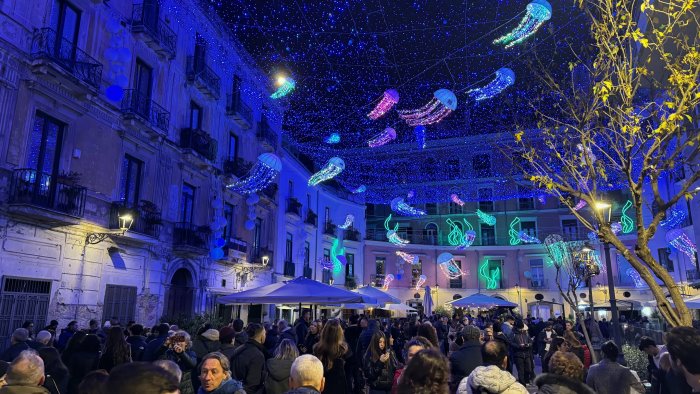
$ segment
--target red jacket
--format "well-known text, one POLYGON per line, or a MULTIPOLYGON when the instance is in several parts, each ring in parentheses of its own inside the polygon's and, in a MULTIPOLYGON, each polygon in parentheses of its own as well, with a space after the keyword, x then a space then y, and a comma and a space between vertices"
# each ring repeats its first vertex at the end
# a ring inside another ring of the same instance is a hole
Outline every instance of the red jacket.
POLYGON ((404 368, 403 367, 399 369, 396 369, 394 374, 391 392, 391 394, 398 394, 398 380, 402 373, 404 368))

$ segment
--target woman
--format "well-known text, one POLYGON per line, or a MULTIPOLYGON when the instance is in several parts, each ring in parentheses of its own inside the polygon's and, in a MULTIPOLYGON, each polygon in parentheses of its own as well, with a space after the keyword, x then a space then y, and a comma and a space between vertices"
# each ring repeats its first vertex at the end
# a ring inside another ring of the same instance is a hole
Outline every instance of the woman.
POLYGON ((417 336, 421 336, 426 338, 432 343, 434 347, 439 347, 439 343, 437 335, 437 332, 435 328, 432 324, 428 322, 423 322, 418 328, 417 332, 417 336))
POLYGON ((544 394, 556 393, 565 394, 595 394, 593 390, 583 383, 583 365, 578 358, 572 353, 557 351, 551 357, 549 363, 549 373, 542 374, 535 379, 535 383, 538 389, 537 393, 544 394))
POLYGON ((552 338, 552 342, 550 343, 550 347, 548 351, 544 356, 542 360, 542 372, 545 373, 549 372, 549 364, 550 360, 554 353, 560 350, 563 350, 563 344, 565 341, 563 337, 557 336, 552 338))
POLYGON ((78 331, 70 338, 66 346, 61 355, 61 358, 64 364, 70 369, 72 356, 79 350, 81 344, 87 335, 88 334, 82 331, 78 331))
POLYGON ((309 326, 306 336, 303 341, 303 344, 300 349, 303 354, 313 354, 313 346, 319 341, 320 337, 319 327, 316 322, 312 322, 309 326))
POLYGON ((283 339, 274 351, 274 357, 266 361, 267 369, 267 373, 264 386, 266 394, 282 394, 290 390, 289 385, 289 380, 292 363, 299 355, 296 345, 291 339, 283 339))
POLYGON ((68 369, 61 359, 57 349, 50 347, 43 347, 38 350, 39 355, 44 362, 45 380, 43 386, 45 388, 52 394, 63 394, 67 393, 69 378, 69 373, 68 369))
POLYGON ((313 353, 322 363, 324 367, 324 375, 326 383, 323 392, 333 394, 337 393, 342 394, 348 392, 344 367, 346 358, 352 354, 348 351, 348 346, 344 339, 343 329, 337 319, 332 319, 327 321, 321 333, 319 341, 313 348, 313 353))
POLYGON ((564 334, 564 350, 570 352, 574 354, 578 357, 582 364, 585 362, 585 353, 580 341, 578 340, 573 332, 567 329, 564 334))
POLYGON ((121 327, 116 326, 110 328, 108 332, 105 346, 105 350, 100 359, 100 360, 97 368, 104 369, 109 372, 116 366, 122 364, 132 362, 131 353, 131 348, 129 344, 125 339, 123 331, 121 327))
POLYGON ((195 352, 191 350, 192 342, 189 334, 185 331, 179 330, 166 339, 164 343, 156 353, 157 360, 169 360, 175 362, 181 370, 182 374, 179 387, 181 394, 194 394, 195 392, 192 380, 192 371, 197 367, 197 357, 195 352))
POLYGON ((449 394, 449 389, 448 383, 450 374, 448 359, 442 355, 438 349, 432 348, 420 351, 412 357, 405 369, 399 382, 397 392, 404 394, 449 394))
POLYGON ((70 375, 68 392, 72 393, 77 392, 78 386, 84 377, 91 371, 98 369, 98 364, 100 360, 101 348, 100 338, 93 334, 88 334, 84 339, 80 345, 77 352, 75 352, 71 358, 71 362, 69 366, 69 371, 70 375))
POLYGON ((373 335, 369 346, 363 358, 363 369, 369 388, 369 394, 386 394, 390 393, 393 377, 398 365, 395 355, 388 345, 384 333, 380 331, 376 331, 373 335))

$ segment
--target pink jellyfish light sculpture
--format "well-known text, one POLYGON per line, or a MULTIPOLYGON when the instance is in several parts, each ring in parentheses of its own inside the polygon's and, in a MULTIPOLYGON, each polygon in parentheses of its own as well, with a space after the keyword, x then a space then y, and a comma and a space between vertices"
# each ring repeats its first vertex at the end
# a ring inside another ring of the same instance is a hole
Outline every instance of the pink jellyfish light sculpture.
POLYGON ((433 99, 424 106, 420 108, 412 110, 404 110, 398 111, 401 118, 410 126, 427 125, 437 123, 441 121, 455 110, 457 106, 457 99, 454 93, 447 89, 440 89, 435 91, 433 99))
POLYGON ((370 119, 374 120, 378 119, 386 114, 399 100, 399 94, 396 90, 392 89, 387 89, 384 93, 382 98, 372 111, 367 115, 370 119))

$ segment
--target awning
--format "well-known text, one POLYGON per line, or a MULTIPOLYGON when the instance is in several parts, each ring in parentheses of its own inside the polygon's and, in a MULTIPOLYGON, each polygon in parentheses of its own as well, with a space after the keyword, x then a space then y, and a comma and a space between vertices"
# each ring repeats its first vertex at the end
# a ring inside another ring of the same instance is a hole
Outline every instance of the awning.
POLYGON ((461 298, 456 300, 448 301, 447 304, 450 304, 454 307, 462 307, 483 308, 506 307, 517 307, 517 304, 496 297, 492 297, 481 293, 477 293, 469 296, 461 298))

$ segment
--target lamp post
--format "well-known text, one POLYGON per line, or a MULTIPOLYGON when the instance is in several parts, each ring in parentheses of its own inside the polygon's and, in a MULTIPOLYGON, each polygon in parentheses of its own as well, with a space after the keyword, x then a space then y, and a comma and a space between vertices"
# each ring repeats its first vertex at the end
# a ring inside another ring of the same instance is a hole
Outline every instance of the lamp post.
POLYGON ((85 241, 85 245, 92 245, 97 244, 103 241, 110 236, 124 236, 126 232, 130 229, 133 223, 133 216, 130 214, 124 214, 118 217, 119 221, 119 232, 95 233, 88 233, 85 241))
MULTIPOLYGON (((615 343, 621 351, 622 347, 622 339, 619 321, 619 316, 616 301, 614 279, 612 271, 610 252, 610 244, 605 240, 603 239, 606 266, 609 298, 611 309, 613 337, 615 343)), ((605 202, 597 202, 595 205, 595 209, 603 213, 603 216, 608 218, 604 224, 610 226, 612 205, 605 202)))

